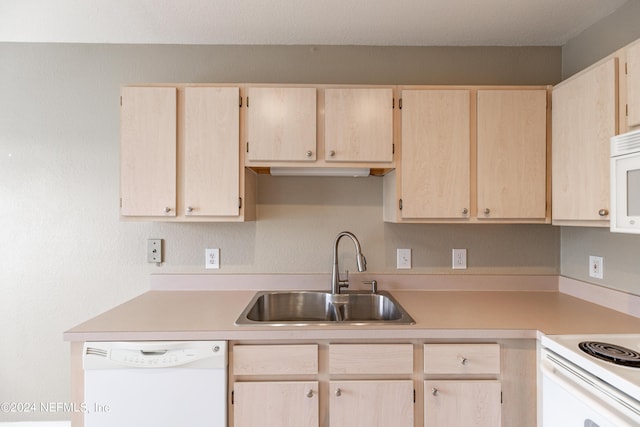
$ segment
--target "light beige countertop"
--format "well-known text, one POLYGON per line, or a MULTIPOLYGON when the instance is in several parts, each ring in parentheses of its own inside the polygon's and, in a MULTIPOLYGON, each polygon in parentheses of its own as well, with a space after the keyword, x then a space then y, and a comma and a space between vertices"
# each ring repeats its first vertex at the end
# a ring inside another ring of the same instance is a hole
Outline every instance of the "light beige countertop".
POLYGON ((67 341, 168 340, 263 340, 418 339, 519 339, 536 339, 538 331, 550 334, 640 333, 640 319, 557 291, 488 291, 394 290, 390 292, 417 322, 413 325, 382 325, 360 326, 339 325, 323 326, 236 326, 234 322, 256 292, 252 290, 231 291, 197 290, 151 290, 65 332, 64 337, 67 341))

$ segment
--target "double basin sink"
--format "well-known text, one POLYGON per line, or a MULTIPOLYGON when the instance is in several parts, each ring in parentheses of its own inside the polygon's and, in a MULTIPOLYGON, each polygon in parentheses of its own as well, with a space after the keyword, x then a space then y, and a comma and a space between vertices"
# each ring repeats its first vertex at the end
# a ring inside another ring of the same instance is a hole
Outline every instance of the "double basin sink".
POLYGON ((237 325, 301 326, 310 325, 356 325, 379 324, 411 324, 415 323, 411 317, 393 297, 388 292, 366 293, 362 292, 334 294, 321 291, 264 291, 256 294, 236 321, 237 325))

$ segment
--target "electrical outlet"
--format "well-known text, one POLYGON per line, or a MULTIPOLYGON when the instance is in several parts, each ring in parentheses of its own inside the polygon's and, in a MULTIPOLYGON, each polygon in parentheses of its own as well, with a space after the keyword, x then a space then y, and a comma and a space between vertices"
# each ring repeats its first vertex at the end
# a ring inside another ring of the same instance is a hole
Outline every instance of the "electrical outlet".
POLYGON ((467 249, 452 249, 452 269, 467 269, 467 249))
POLYGON ((603 258, 598 256, 589 256, 589 276, 594 278, 603 279, 603 258))
POLYGON ((397 249, 397 269, 411 269, 411 249, 397 249))
POLYGON ((213 248, 209 249, 205 249, 205 269, 220 269, 220 258, 219 260, 220 248, 213 248))
POLYGON ((147 246, 147 262, 159 264, 162 263, 162 239, 148 239, 147 246))

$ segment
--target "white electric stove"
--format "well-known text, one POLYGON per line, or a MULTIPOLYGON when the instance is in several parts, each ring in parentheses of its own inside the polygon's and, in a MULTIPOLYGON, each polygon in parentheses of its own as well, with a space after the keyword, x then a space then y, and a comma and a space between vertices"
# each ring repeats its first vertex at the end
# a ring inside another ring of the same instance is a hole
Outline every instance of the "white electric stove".
POLYGON ((606 335, 555 335, 543 336, 541 340, 541 366, 543 396, 542 401, 543 427, 613 427, 640 426, 640 334, 608 334, 606 335))

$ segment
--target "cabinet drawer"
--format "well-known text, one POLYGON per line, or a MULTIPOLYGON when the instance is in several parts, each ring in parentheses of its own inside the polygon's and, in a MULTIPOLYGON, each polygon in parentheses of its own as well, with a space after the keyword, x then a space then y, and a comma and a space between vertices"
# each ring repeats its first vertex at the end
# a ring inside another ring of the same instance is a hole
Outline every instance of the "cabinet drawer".
POLYGON ((238 345, 233 347, 233 373, 236 375, 291 375, 318 374, 318 345, 238 345))
POLYGON ((424 344, 424 372, 427 374, 500 374, 500 348, 499 344, 424 344))
POLYGON ((337 344, 329 347, 329 366, 331 374, 411 374, 413 371, 413 344, 337 344))

